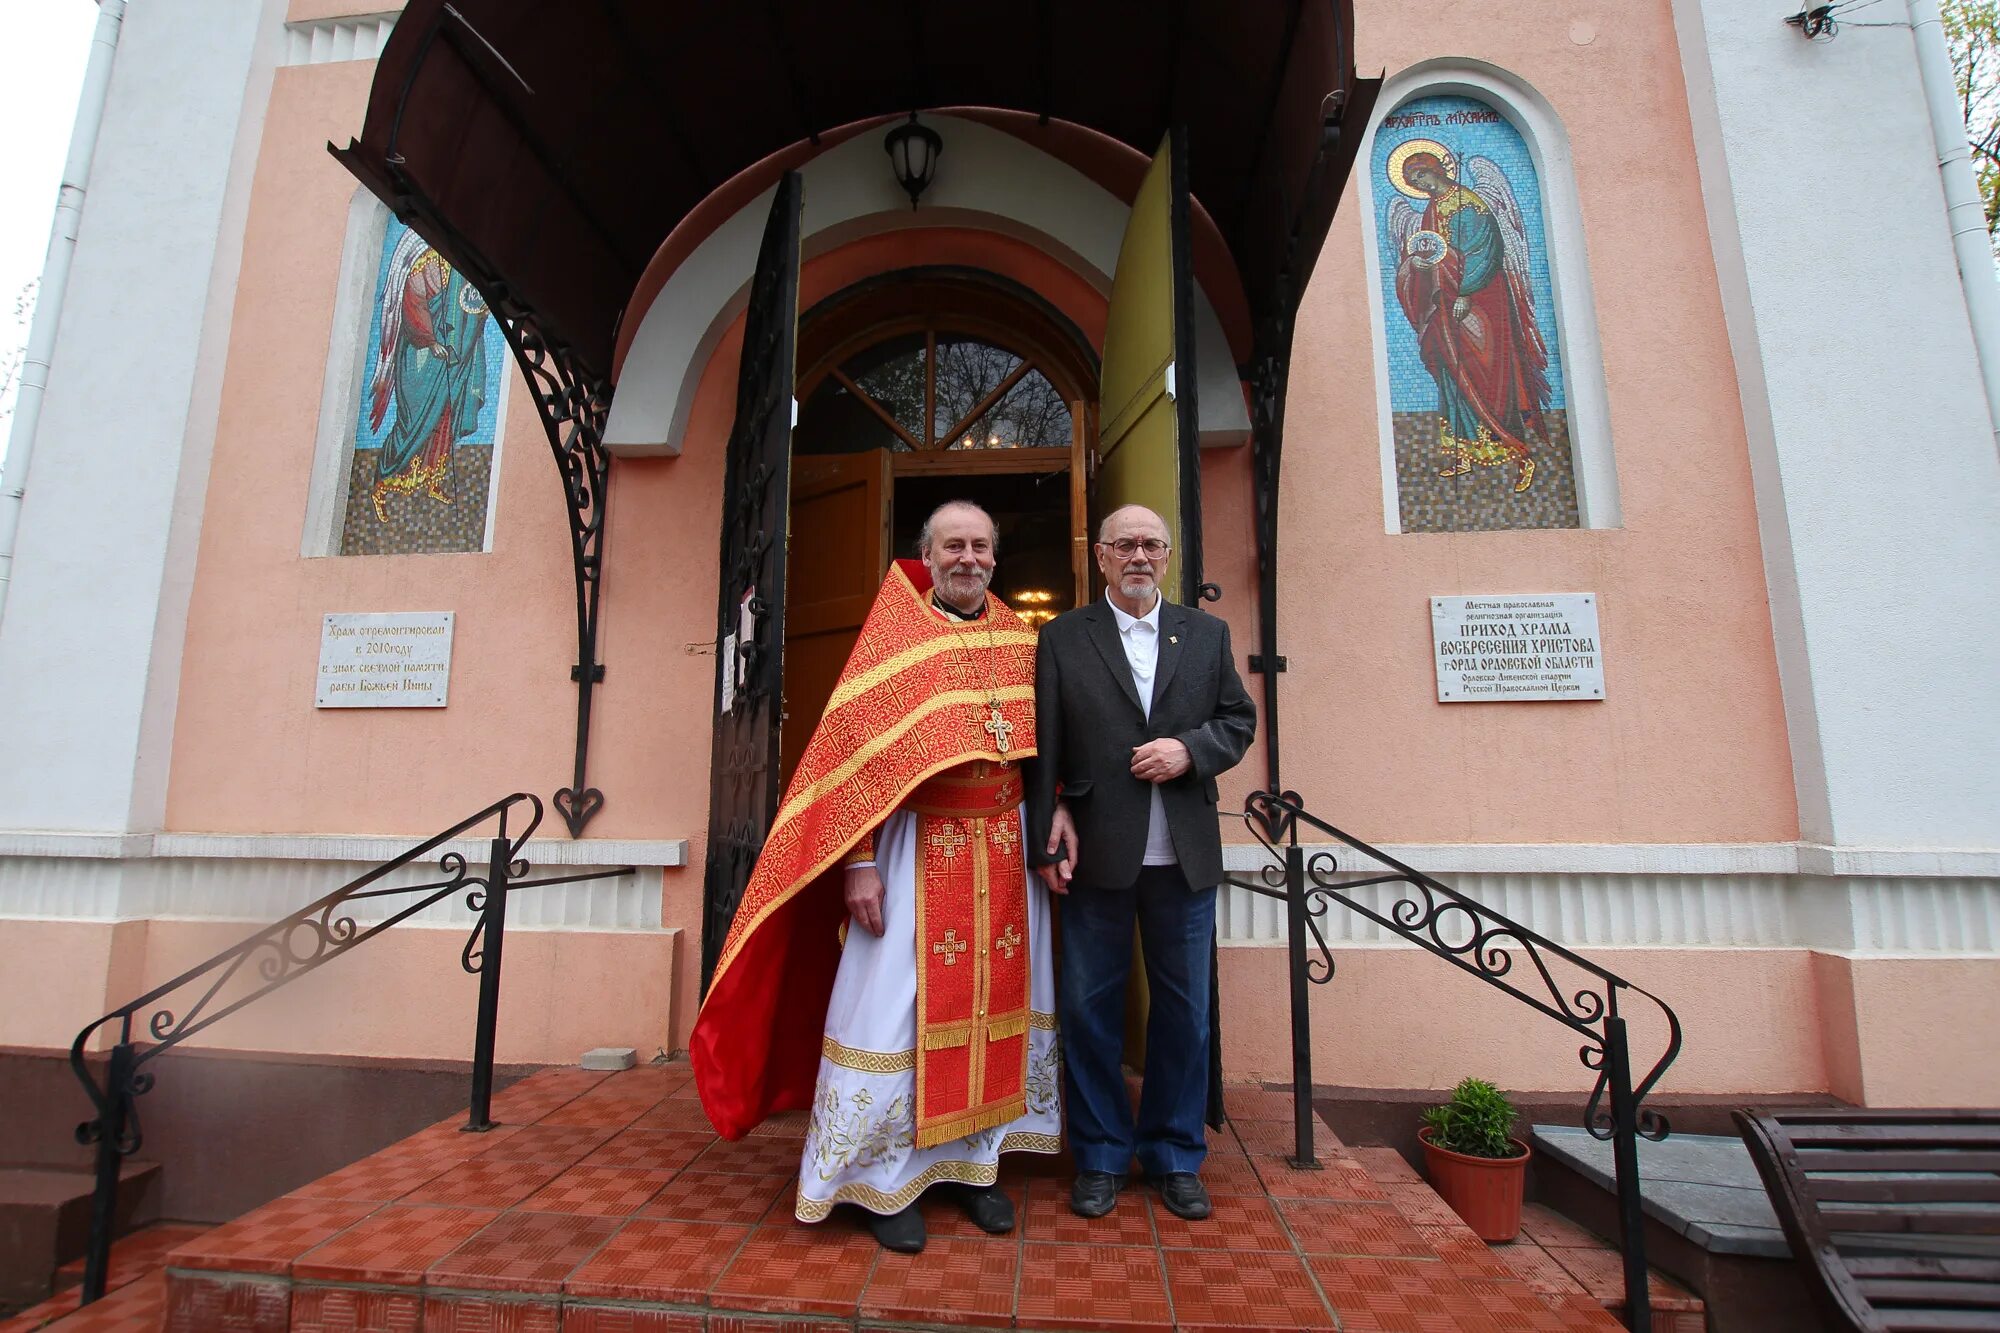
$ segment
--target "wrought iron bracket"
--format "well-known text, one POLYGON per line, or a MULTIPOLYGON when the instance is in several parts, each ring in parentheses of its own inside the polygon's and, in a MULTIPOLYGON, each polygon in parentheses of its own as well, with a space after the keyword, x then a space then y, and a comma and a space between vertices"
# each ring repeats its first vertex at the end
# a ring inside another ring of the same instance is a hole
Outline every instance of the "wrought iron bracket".
POLYGON ((608 383, 584 370, 567 348, 552 347, 541 333, 533 312, 488 294, 489 307, 499 316, 517 361, 528 382, 562 481, 569 522, 577 614, 578 662, 569 673, 578 690, 572 784, 556 791, 551 800, 573 838, 580 838, 586 825, 605 803, 602 792, 586 783, 593 691, 604 680, 605 668, 597 659, 605 519, 611 457, 603 439, 611 391, 608 383))
POLYGON ((577 659, 569 674, 577 689, 574 759, 571 784, 556 791, 551 801, 575 839, 604 804, 603 792, 587 783, 587 765, 594 689, 606 676, 597 655, 605 525, 611 456, 603 441, 612 392, 610 381, 566 343, 544 333, 538 313, 523 302, 478 251, 443 218, 429 198, 391 157, 390 166, 394 196, 390 203, 397 216, 424 236, 480 292, 503 331, 531 394, 558 470, 568 516, 576 603, 577 659))
POLYGON ((1279 315, 1261 329, 1260 345, 1248 369, 1251 394, 1254 531, 1258 568, 1258 633, 1260 651, 1249 658, 1250 671, 1263 677, 1262 708, 1268 791, 1282 792, 1278 686, 1274 676, 1286 669, 1286 658, 1278 652, 1278 576, 1279 500, 1285 406, 1292 330, 1289 301, 1279 315), (1275 663, 1275 670, 1266 671, 1264 663, 1275 663))

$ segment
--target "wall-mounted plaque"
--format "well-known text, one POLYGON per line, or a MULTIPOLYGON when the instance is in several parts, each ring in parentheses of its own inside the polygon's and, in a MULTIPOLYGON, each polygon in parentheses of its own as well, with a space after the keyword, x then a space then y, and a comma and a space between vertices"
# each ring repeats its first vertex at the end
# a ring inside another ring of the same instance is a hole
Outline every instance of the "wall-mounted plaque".
POLYGON ((1595 593, 1444 596, 1431 598, 1438 702, 1584 701, 1604 699, 1604 672, 1595 593))
POLYGON ((317 679, 316 706, 324 708, 398 708, 446 706, 455 612, 409 612, 328 614, 323 618, 322 645, 317 679))

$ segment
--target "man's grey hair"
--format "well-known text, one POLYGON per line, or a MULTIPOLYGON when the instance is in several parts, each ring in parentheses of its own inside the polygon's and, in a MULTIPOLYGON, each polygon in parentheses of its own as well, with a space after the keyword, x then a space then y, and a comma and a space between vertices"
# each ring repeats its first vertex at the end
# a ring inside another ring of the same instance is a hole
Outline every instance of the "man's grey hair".
POLYGON ((969 500, 953 499, 940 504, 924 520, 917 541, 917 557, 927 561, 932 541, 933 522, 945 511, 953 509, 966 509, 976 512, 986 519, 992 534, 993 554, 997 557, 1000 541, 997 523, 983 506, 969 500))

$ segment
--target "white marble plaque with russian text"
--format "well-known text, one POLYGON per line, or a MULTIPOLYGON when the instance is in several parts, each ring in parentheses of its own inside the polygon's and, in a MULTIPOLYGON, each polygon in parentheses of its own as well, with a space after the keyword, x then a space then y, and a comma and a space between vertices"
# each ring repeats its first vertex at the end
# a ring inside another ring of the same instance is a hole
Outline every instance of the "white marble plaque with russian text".
POLYGON ((405 613, 337 613, 324 616, 315 705, 324 708, 416 708, 446 707, 455 612, 409 612, 405 613))
POLYGON ((1596 595, 1589 593, 1447 596, 1431 597, 1438 702, 1602 701, 1605 687, 1596 595))

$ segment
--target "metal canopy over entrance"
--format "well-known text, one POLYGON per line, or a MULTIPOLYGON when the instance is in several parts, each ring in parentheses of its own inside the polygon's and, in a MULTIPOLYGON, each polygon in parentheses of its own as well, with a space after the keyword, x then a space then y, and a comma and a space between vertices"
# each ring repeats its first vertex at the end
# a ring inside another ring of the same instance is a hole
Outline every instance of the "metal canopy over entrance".
MULTIPOLYGON (((1263 601, 1262 662, 1278 670, 1274 600, 1277 463, 1295 303, 1321 248, 1380 83, 1354 77, 1352 0, 1079 0, 940 6, 904 0, 773 0, 769 5, 687 6, 636 0, 585 0, 555 7, 535 0, 410 0, 379 60, 362 134, 333 155, 481 290, 522 362, 559 467, 570 514, 578 609, 578 730, 574 779, 555 799, 575 837, 604 800, 585 778, 591 693, 605 670, 596 660, 597 610, 609 458, 602 441, 616 338, 626 304, 661 242, 725 181, 773 157, 795 164, 841 128, 919 110, 974 108, 1003 114, 1004 129, 1058 156, 1078 150, 1077 126, 1150 157, 1171 127, 1184 134, 1189 195, 1215 221, 1237 269, 1253 325, 1250 378, 1263 601)), ((1275 684, 1266 674, 1265 709, 1272 783, 1277 779, 1275 684)))

